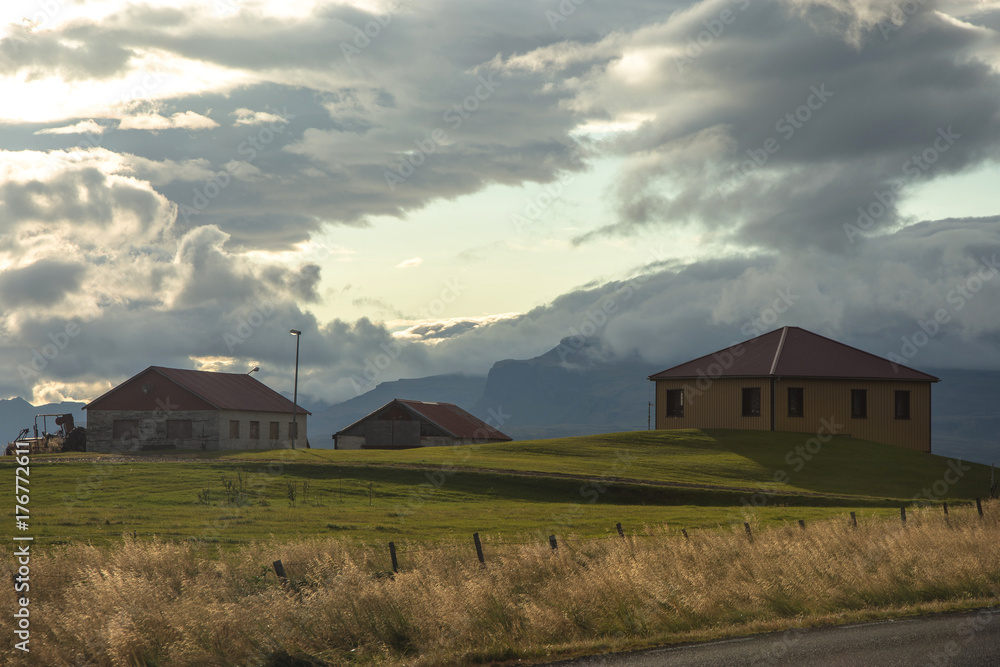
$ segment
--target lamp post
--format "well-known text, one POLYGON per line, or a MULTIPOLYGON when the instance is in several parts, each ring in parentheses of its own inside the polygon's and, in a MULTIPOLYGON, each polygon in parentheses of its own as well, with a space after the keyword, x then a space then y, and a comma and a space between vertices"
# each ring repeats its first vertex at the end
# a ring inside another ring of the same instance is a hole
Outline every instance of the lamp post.
POLYGON ((251 377, 254 372, 258 372, 260 370, 259 366, 255 366, 255 367, 250 370, 250 371, 245 374, 251 377))
POLYGON ((299 354, 299 342, 301 334, 300 330, 291 329, 290 334, 296 337, 296 347, 295 368, 293 398, 293 415, 291 439, 291 448, 295 450, 295 442, 297 434, 297 385, 299 354))

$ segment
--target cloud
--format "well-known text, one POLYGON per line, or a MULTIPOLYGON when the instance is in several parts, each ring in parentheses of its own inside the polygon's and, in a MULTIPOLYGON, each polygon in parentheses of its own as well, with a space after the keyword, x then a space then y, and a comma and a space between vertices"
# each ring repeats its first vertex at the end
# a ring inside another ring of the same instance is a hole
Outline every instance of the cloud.
POLYGON ((82 278, 87 268, 81 263, 60 261, 55 259, 43 259, 22 268, 6 270, 0 273, 0 301, 6 306, 12 308, 42 306, 52 306, 61 302, 69 295, 79 290, 82 278))
POLYGON ((239 108, 229 114, 237 117, 235 118, 234 126, 249 125, 261 125, 269 123, 285 123, 285 118, 280 115, 268 112, 255 111, 245 108, 239 108))
POLYGON ((171 129, 209 130, 220 126, 214 120, 191 111, 174 113, 170 118, 157 114, 149 114, 134 116, 125 116, 120 122, 118 130, 149 130, 153 131, 171 129))
POLYGON ((73 125, 60 127, 40 129, 33 134, 40 135, 83 134, 102 134, 107 128, 92 120, 84 120, 73 125))
POLYGON ((405 260, 396 265, 395 268, 400 269, 414 268, 418 267, 423 263, 423 259, 419 257, 409 259, 405 260))

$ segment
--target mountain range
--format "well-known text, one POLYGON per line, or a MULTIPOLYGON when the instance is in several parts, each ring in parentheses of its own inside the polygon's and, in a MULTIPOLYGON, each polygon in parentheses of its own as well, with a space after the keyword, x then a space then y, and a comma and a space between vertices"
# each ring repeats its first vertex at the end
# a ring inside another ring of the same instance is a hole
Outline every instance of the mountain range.
MULTIPOLYGON (((396 398, 454 403, 518 440, 548 438, 647 429, 653 392, 648 376, 662 369, 640 360, 614 358, 601 338, 575 339, 563 339, 557 347, 535 358, 523 360, 508 359, 495 362, 486 377, 452 374, 382 382, 370 391, 334 405, 315 402, 302 405, 311 412, 308 429, 311 447, 332 448, 332 434, 396 398)), ((988 464, 1000 461, 1000 371, 948 369, 924 369, 942 379, 933 386, 932 445, 935 454, 988 464)), ((36 413, 72 413, 78 426, 87 423, 82 403, 68 402, 35 406, 20 398, 0 401, 0 426, 8 441, 14 438, 20 428, 31 427, 36 413)), ((49 430, 56 429, 49 419, 49 430)))

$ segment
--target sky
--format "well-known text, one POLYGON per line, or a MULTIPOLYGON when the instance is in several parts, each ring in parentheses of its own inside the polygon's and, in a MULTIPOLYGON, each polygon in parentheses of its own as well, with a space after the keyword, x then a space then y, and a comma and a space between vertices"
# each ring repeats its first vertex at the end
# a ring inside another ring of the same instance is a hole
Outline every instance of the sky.
POLYGON ((299 393, 310 401, 334 404, 389 380, 446 373, 485 375, 496 360, 533 357, 560 345, 600 337, 603 361, 641 360, 656 371, 784 325, 799 326, 919 368, 1000 368, 1000 1, 750 0, 546 0, 465 2, 437 0, 127 2, 120 0, 7 0, 0 9, 0 393, 33 401, 90 400, 150 365, 242 372, 259 365, 258 378, 278 391, 291 392, 296 342, 289 329, 301 330, 299 393))

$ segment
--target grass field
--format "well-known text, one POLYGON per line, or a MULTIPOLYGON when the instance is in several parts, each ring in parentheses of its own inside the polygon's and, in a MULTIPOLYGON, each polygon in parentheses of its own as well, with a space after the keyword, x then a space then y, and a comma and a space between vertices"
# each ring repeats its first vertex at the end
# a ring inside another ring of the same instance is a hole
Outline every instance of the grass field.
MULTIPOLYGON (((467 545, 403 548, 399 573, 392 574, 385 549, 334 539, 262 541, 219 552, 210 560, 190 542, 128 541, 111 549, 71 543, 31 555, 31 658, 15 649, 17 620, 10 614, 0 615, 0 663, 12 665, 175 666, 410 665, 527 664, 572 656, 778 630, 792 630, 772 637, 768 655, 777 662, 805 627, 991 606, 1000 596, 999 505, 991 500, 980 519, 974 509, 954 512, 948 520, 935 507, 914 508, 905 527, 896 519, 866 519, 855 529, 838 520, 817 521, 803 530, 793 526, 763 528, 750 541, 741 528, 701 531, 687 539, 658 529, 633 537, 561 542, 554 552, 545 544, 494 546, 487 540, 485 566, 480 566, 467 545), (279 554, 289 579, 281 584, 269 565, 279 554)), ((14 567, 7 558, 0 567, 0 575, 9 576, 14 567)))
MULTIPOLYGON (((34 457, 31 469, 31 531, 41 545, 82 540, 119 541, 123 533, 232 546, 263 538, 343 537, 355 541, 442 541, 478 532, 502 539, 544 540, 548 536, 596 537, 610 534, 619 521, 632 533, 650 527, 694 530, 750 521, 755 525, 818 519, 857 511, 860 516, 886 516, 923 494, 935 500, 964 501, 988 494, 989 468, 979 465, 956 464, 940 457, 838 436, 809 454, 804 434, 731 431, 645 431, 575 438, 401 451, 353 451, 311 450, 180 454, 172 457, 69 454, 34 457), (241 502, 227 502, 222 480, 234 481, 241 475, 247 485, 241 502)), ((0 492, 12 493, 13 469, 0 476, 0 492)))

